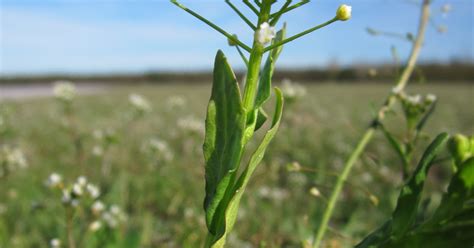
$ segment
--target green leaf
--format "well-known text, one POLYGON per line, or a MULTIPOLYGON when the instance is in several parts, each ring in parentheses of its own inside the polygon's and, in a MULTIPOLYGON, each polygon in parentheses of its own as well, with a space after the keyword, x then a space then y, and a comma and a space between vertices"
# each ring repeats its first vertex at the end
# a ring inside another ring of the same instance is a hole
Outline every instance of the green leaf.
POLYGON ((241 96, 238 84, 235 75, 222 51, 218 51, 215 59, 214 72, 214 77, 211 95, 207 111, 205 140, 203 146, 205 161, 206 194, 204 202, 204 208, 206 212, 206 223, 210 232, 214 234, 218 232, 218 225, 215 221, 215 216, 216 210, 225 194, 228 185, 232 185, 232 175, 238 168, 240 161, 242 146, 242 139, 245 126, 245 115, 241 100, 241 96))
POLYGON ((275 135, 278 129, 280 122, 282 114, 283 106, 283 96, 281 92, 278 88, 275 88, 275 93, 277 97, 276 106, 271 128, 267 132, 264 137, 261 143, 251 157, 248 165, 242 173, 238 179, 233 189, 233 196, 228 205, 225 212, 225 232, 221 237, 217 237, 213 247, 222 247, 225 241, 227 235, 233 227, 237 216, 239 204, 246 187, 251 176, 263 158, 267 147, 275 135))
POLYGON ((424 153, 415 171, 411 177, 403 187, 398 198, 397 205, 392 217, 392 235, 396 238, 404 235, 416 220, 416 215, 419 204, 420 203, 421 195, 428 171, 433 161, 440 150, 446 142, 449 136, 445 132, 436 137, 434 141, 432 142, 424 153))
POLYGON ((261 128, 268 118, 268 117, 267 113, 262 109, 264 108, 259 108, 258 114, 255 127, 255 131, 259 130, 261 128))
MULTIPOLYGON (((273 49, 269 54, 263 69, 258 88, 255 104, 256 108, 258 108, 264 104, 269 98, 271 93, 272 77, 274 72, 275 64, 284 46, 280 46, 280 47, 273 49)), ((274 44, 281 41, 285 38, 286 34, 286 24, 276 35, 276 37, 271 44, 274 44)))
POLYGON ((406 167, 408 161, 407 161, 406 157, 405 152, 402 146, 391 133, 387 130, 383 124, 380 124, 381 129, 389 142, 395 150, 406 167))

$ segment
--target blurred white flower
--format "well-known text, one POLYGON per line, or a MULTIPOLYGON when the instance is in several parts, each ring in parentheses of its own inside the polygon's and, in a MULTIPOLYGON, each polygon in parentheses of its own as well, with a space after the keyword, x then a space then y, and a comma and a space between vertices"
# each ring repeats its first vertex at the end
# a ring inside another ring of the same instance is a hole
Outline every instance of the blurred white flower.
POLYGON ((97 157, 101 157, 103 155, 104 151, 102 147, 103 146, 97 145, 95 145, 92 150, 92 154, 97 157))
POLYGON ((291 80, 287 79, 283 79, 281 89, 285 98, 288 100, 295 100, 304 97, 306 94, 306 88, 301 85, 292 82, 291 80))
POLYGON ((129 101, 130 103, 137 111, 142 112, 149 112, 151 109, 149 102, 142 96, 134 93, 129 95, 129 101))
POLYGON ((90 183, 86 185, 86 188, 90 196, 94 199, 99 197, 100 195, 100 191, 98 187, 90 183))
POLYGON ((406 98, 406 100, 410 103, 414 105, 420 104, 422 99, 421 95, 417 94, 418 95, 408 95, 406 98))
POLYGON ((50 246, 53 248, 57 248, 61 247, 61 241, 59 239, 55 238, 51 240, 50 241, 50 246))
POLYGON ((177 123, 178 127, 184 131, 187 131, 193 133, 204 133, 204 129, 205 129, 204 125, 204 121, 201 120, 193 117, 191 116, 187 116, 189 117, 186 117, 178 119, 177 123))
POLYGON ((256 32, 255 35, 257 37, 255 37, 258 42, 262 44, 266 44, 272 41, 273 37, 274 39, 276 34, 275 29, 275 27, 270 26, 267 22, 265 22, 261 24, 259 28, 256 32))
POLYGON ((89 230, 93 232, 95 232, 99 230, 102 226, 102 223, 99 221, 93 221, 89 226, 89 230))
POLYGON ((316 197, 319 197, 321 194, 319 190, 317 190, 319 189, 315 187, 311 187, 310 192, 310 194, 316 197))
POLYGON ((172 96, 168 98, 166 104, 168 109, 172 110, 175 109, 182 108, 186 104, 186 100, 184 97, 180 96, 172 96))
POLYGON ((345 21, 349 20, 351 17, 352 11, 352 7, 344 4, 343 4, 341 5, 340 5, 336 12, 336 17, 338 20, 345 21))
POLYGON ((84 176, 79 176, 77 179, 77 184, 82 187, 86 186, 87 182, 87 178, 84 176))
POLYGON ((437 96, 433 94, 427 94, 426 99, 428 102, 433 102, 437 100, 437 96))
POLYGON ((171 150, 166 142, 160 139, 156 138, 153 138, 148 141, 147 147, 149 150, 160 158, 166 161, 172 160, 173 156, 173 154, 171 150))
POLYGON ((392 92, 393 94, 397 94, 397 95, 401 93, 402 93, 403 87, 400 85, 395 86, 397 87, 392 88, 392 92))
POLYGON ((46 182, 47 186, 51 187, 52 188, 59 187, 61 185, 62 181, 62 176, 57 173, 51 173, 46 182))
POLYGON ((56 98, 63 101, 69 102, 73 100, 76 94, 76 89, 73 83, 69 81, 56 81, 54 84, 53 93, 56 98))
POLYGON ((69 190, 65 189, 63 189, 62 194, 62 202, 65 203, 63 204, 70 203, 71 199, 72 201, 71 192, 69 190))
POLYGON ((83 186, 78 183, 75 183, 72 188, 72 191, 75 195, 80 196, 83 194, 83 186))
POLYGON ((91 208, 92 212, 97 215, 98 214, 105 210, 105 205, 100 201, 96 201, 92 204, 91 208))

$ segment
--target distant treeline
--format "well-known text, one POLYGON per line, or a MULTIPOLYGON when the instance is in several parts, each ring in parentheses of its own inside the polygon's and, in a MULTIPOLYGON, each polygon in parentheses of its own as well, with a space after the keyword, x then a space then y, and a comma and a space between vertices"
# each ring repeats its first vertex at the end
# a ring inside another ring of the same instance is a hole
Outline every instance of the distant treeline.
MULTIPOLYGON (((189 72, 157 72, 159 71, 140 74, 115 74, 87 75, 59 74, 55 75, 27 76, 7 76, 0 77, 0 84, 33 83, 48 83, 58 80, 69 80, 77 82, 125 83, 139 83, 143 82, 150 83, 201 83, 210 82, 213 74, 209 71, 189 72)), ((297 70, 280 68, 274 76, 274 80, 278 81, 286 78, 295 81, 305 83, 313 83, 329 81, 339 81, 348 83, 353 82, 392 82, 402 68, 397 68, 392 65, 380 65, 376 66, 368 65, 358 65, 351 67, 345 67, 332 66, 325 68, 310 68, 297 70)), ((416 81, 443 82, 449 82, 453 81, 474 83, 474 63, 458 63, 455 62, 448 64, 426 63, 418 66, 415 71, 412 79, 416 81)), ((236 73, 239 78, 244 75, 240 72, 236 73)))

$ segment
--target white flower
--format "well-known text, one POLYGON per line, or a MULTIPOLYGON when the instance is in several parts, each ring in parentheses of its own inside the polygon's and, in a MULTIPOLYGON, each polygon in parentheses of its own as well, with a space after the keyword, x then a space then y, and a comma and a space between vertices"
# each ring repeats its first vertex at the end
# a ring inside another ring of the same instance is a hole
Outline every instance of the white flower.
POLYGON ((76 94, 76 89, 73 83, 68 81, 58 81, 54 83, 54 85, 53 92, 56 98, 64 101, 69 102, 73 100, 76 94))
POLYGON ((62 202, 64 203, 68 203, 70 202, 72 198, 71 197, 70 191, 65 189, 63 191, 62 198, 62 202))
POLYGON ((436 101, 437 100, 437 96, 433 94, 427 94, 426 99, 427 101, 432 102, 436 101))
POLYGON ((105 208, 105 205, 100 201, 95 201, 91 207, 92 211, 94 214, 98 214, 102 212, 105 208))
POLYGON ((83 187, 87 184, 87 180, 85 176, 80 176, 79 178, 78 176, 77 183, 77 184, 81 186, 82 187, 83 187))
POLYGON ((48 186, 53 188, 57 187, 61 184, 62 180, 62 176, 57 173, 52 173, 48 178, 47 182, 46 183, 48 186))
POLYGON ((110 212, 115 215, 119 215, 121 212, 120 208, 116 205, 112 205, 110 208, 110 212))
POLYGON ((204 127, 203 121, 199 119, 197 119, 191 116, 187 116, 189 117, 186 117, 178 119, 177 123, 178 127, 184 130, 184 131, 188 131, 194 133, 203 133, 205 128, 204 127))
POLYGON ((352 7, 344 4, 341 4, 337 10, 336 15, 337 20, 346 21, 350 19, 351 17, 352 7))
POLYGON ((303 86, 296 83, 294 83, 290 80, 289 79, 285 79, 282 81, 282 85, 281 87, 284 97, 291 100, 297 99, 305 96, 306 94, 306 90, 303 86))
POLYGON ((100 191, 98 187, 90 183, 88 184, 87 184, 86 188, 89 193, 91 197, 95 199, 95 198, 99 197, 100 193, 100 191))
POLYGON ((82 186, 78 183, 77 183, 73 185, 72 190, 72 191, 75 195, 80 196, 83 194, 83 186, 82 186))
POLYGON ((168 108, 172 110, 172 109, 181 108, 186 104, 186 99, 184 97, 180 96, 172 96, 167 99, 167 103, 168 108))
POLYGON ((410 102, 412 104, 416 104, 414 105, 421 103, 422 98, 421 95, 417 94, 417 95, 410 96, 406 96, 408 97, 406 98, 408 102, 410 102))
POLYGON ((50 240, 50 246, 53 248, 59 248, 61 245, 61 241, 59 239, 55 238, 55 239, 50 240))
POLYGON ((96 232, 98 230, 102 227, 102 223, 99 221, 96 221, 92 222, 89 226, 89 230, 93 231, 91 232, 96 232))
POLYGON ((392 92, 393 94, 397 94, 397 95, 401 93, 403 89, 403 87, 399 85, 397 86, 393 88, 392 87, 392 92))
POLYGON ((136 94, 130 94, 129 97, 129 101, 132 106, 137 110, 141 112, 149 112, 151 109, 151 107, 149 103, 143 96, 136 94))
POLYGON ((265 22, 261 24, 259 29, 256 31, 255 36, 257 37, 255 37, 258 42, 262 44, 266 44, 272 41, 273 38, 275 38, 276 32, 275 33, 275 28, 270 26, 267 22, 265 22))
POLYGON ((3 146, 1 150, 0 151, 0 164, 5 163, 7 167, 11 170, 18 168, 26 168, 28 165, 26 158, 22 150, 18 148, 14 148, 7 146, 3 146))
POLYGON ((312 187, 310 190, 310 194, 316 197, 319 197, 321 194, 319 190, 315 187, 312 187))
POLYGON ((102 156, 104 152, 102 146, 96 145, 95 145, 92 150, 92 154, 97 157, 98 157, 102 156))

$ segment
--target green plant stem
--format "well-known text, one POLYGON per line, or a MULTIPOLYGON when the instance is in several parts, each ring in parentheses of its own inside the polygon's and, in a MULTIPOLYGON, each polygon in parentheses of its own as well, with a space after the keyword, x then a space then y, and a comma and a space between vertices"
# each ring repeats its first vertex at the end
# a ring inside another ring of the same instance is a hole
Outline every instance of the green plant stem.
POLYGON ((276 12, 274 17, 272 19, 271 17, 270 25, 273 26, 278 22, 280 18, 291 3, 291 0, 287 0, 283 6, 282 4, 282 6, 278 12, 276 12))
POLYGON ((230 0, 226 0, 225 2, 234 10, 245 23, 255 31, 257 29, 255 25, 240 11, 237 7, 230 2, 230 0))
POLYGON ((242 1, 258 16, 260 15, 259 11, 254 7, 256 6, 251 5, 253 4, 249 2, 251 1, 245 0, 242 1))
POLYGON ((276 16, 280 14, 280 15, 288 12, 292 10, 302 6, 310 2, 310 0, 302 0, 302 1, 291 6, 286 8, 281 14, 278 12, 271 14, 270 18, 274 18, 276 16))
POLYGON ((247 59, 241 50, 239 46, 236 46, 236 48, 238 52, 246 66, 247 68, 249 64, 249 63, 248 59, 247 59))
POLYGON ((227 38, 235 43, 241 47, 248 52, 251 52, 252 49, 248 46, 246 45, 234 36, 230 34, 210 21, 193 11, 189 9, 185 6, 181 4, 177 1, 175 0, 171 0, 171 2, 177 6, 190 14, 208 25, 220 33, 227 37, 227 38))
POLYGON ((70 206, 66 207, 66 227, 68 243, 68 247, 70 248, 74 248, 76 247, 74 239, 73 228, 73 211, 70 206))
MULTIPOLYGON (((318 248, 321 244, 329 222, 344 184, 353 166, 360 156, 372 138, 374 133, 378 127, 378 123, 383 120, 386 112, 393 107, 396 99, 394 95, 390 95, 385 103, 380 110, 378 115, 372 122, 371 126, 366 131, 356 146, 356 147, 345 164, 342 172, 336 183, 336 185, 331 195, 319 227, 316 233, 314 242, 313 243, 313 248, 318 248)), ((429 10, 430 0, 424 0, 421 9, 421 15, 417 35, 406 66, 396 86, 398 88, 403 90, 405 87, 415 67, 424 39, 426 28, 429 18, 429 10)))
POLYGON ((308 34, 313 32, 330 24, 338 20, 335 16, 334 18, 328 21, 318 25, 312 28, 306 30, 300 33, 290 37, 286 39, 269 46, 264 49, 264 53, 276 48, 285 44, 301 37, 308 34))

